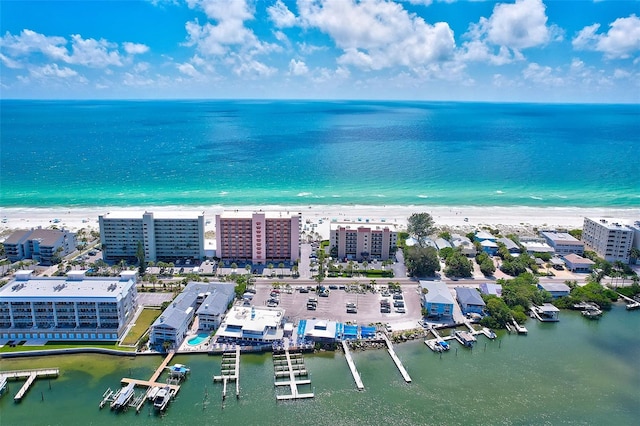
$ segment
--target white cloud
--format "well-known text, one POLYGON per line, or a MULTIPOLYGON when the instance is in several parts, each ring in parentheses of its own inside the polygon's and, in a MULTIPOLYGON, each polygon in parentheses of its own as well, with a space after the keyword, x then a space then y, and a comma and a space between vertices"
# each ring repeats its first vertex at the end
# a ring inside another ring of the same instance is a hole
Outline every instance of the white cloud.
POLYGON ((609 59, 622 58, 620 59, 628 58, 634 53, 640 50, 640 18, 633 14, 625 18, 619 18, 610 24, 609 30, 605 33, 597 33, 600 27, 599 23, 584 27, 579 31, 572 41, 573 47, 578 50, 589 50, 601 52, 609 59))
POLYGON ((184 63, 176 65, 179 71, 179 72, 193 78, 199 78, 203 75, 190 63, 184 63))
POLYGON ((619 69, 615 69, 613 74, 614 78, 618 79, 622 79, 631 77, 631 72, 625 70, 619 69))
POLYGON ((123 46, 126 52, 131 55, 140 54, 141 54, 145 53, 149 51, 149 47, 143 44, 134 43, 130 42, 124 42, 123 46))
POLYGON ((546 7, 541 0, 516 0, 516 3, 499 3, 494 8, 492 14, 489 18, 481 17, 479 21, 470 25, 468 32, 464 35, 471 40, 464 43, 462 48, 458 55, 459 59, 465 61, 484 61, 497 65, 501 65, 525 59, 520 50, 545 45, 552 41, 562 39, 562 31, 555 25, 547 25, 546 7))
POLYGON ((287 7, 281 0, 277 0, 275 4, 267 8, 268 13, 270 18, 278 28, 282 28, 291 27, 296 24, 296 17, 287 7))
MULTIPOLYGON (((70 42, 63 37, 53 36, 47 36, 25 28, 19 35, 5 34, 0 41, 1 46, 10 58, 24 57, 39 53, 56 61, 96 68, 102 68, 110 66, 122 66, 123 62, 117 44, 102 39, 98 40, 90 38, 86 39, 77 34, 71 36, 70 52, 67 46, 70 42)), ((141 50, 144 45, 129 43, 129 49, 141 50)), ((124 49, 127 49, 127 42, 124 49)))
POLYGON ((366 69, 381 69, 399 65, 412 68, 432 62, 446 61, 452 57, 455 46, 452 30, 447 23, 442 22, 431 25, 415 14, 410 14, 399 4, 383 0, 364 0, 357 2, 353 0, 298 0, 299 16, 303 26, 319 29, 330 36, 338 47, 344 51, 337 63, 344 65, 351 65, 366 69))
POLYGON ((302 61, 298 61, 292 58, 289 64, 289 74, 296 76, 299 76, 307 74, 309 70, 308 69, 307 65, 302 61))
POLYGON ((10 58, 1 53, 0 54, 0 61, 7 67, 13 69, 19 69, 23 67, 21 63, 10 58))
POLYGON ((29 70, 30 74, 34 77, 39 78, 46 77, 65 78, 69 78, 78 76, 78 73, 70 68, 66 67, 61 68, 56 64, 48 64, 41 67, 34 67, 29 70))
POLYGON ((546 87, 558 87, 564 85, 565 83, 564 79, 556 74, 550 66, 542 66, 536 63, 531 63, 523 70, 522 74, 525 79, 546 87))

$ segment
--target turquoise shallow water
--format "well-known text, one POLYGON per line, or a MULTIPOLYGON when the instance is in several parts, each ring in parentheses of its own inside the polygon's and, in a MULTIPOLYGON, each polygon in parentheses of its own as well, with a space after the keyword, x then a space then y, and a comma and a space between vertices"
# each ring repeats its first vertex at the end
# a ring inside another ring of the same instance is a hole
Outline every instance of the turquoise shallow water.
POLYGON ((640 162, 634 160, 640 150, 640 107, 636 105, 556 105, 392 102, 220 101, 1 101, 0 106, 0 200, 2 207, 68 207, 168 205, 304 205, 315 204, 531 206, 640 207, 640 162))
MULTIPOLYGON (((61 425, 165 424, 328 425, 362 424, 371 425, 567 424, 584 425, 636 425, 640 402, 640 372, 638 368, 640 312, 627 312, 621 304, 605 314, 601 321, 589 321, 576 312, 562 311, 559 324, 528 322, 529 336, 501 334, 495 342, 481 337, 472 352, 454 343, 451 351, 439 357, 419 341, 396 345, 396 351, 414 381, 405 383, 386 351, 379 350, 354 353, 354 359, 366 389, 358 393, 342 354, 330 352, 304 356, 313 383, 305 391, 314 391, 316 396, 313 400, 276 403, 273 382, 273 366, 270 355, 241 355, 241 399, 230 398, 223 404, 221 400, 222 385, 212 383, 212 375, 220 373, 220 356, 186 355, 176 357, 175 362, 187 364, 191 369, 190 376, 163 418, 157 417, 146 407, 139 415, 129 412, 117 415, 107 410, 98 410, 98 404, 105 389, 117 386, 122 376, 147 378, 161 361, 161 357, 119 358, 93 355, 0 361, 1 370, 60 366, 63 375, 51 382, 37 381, 21 404, 14 404, 10 395, 0 398, 0 425, 44 424, 61 425)), ((11 392, 17 392, 17 385, 12 383, 11 392)))

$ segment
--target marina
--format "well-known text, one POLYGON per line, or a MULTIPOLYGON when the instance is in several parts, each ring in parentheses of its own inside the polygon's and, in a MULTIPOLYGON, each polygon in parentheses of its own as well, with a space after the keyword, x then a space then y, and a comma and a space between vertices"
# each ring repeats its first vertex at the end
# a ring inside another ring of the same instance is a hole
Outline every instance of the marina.
POLYGON ((298 353, 290 354, 288 347, 283 354, 272 354, 274 366, 274 386, 289 386, 290 390, 289 394, 279 395, 275 396, 278 401, 299 399, 313 398, 315 393, 300 393, 298 389, 298 385, 308 385, 311 383, 310 379, 298 379, 298 377, 308 376, 303 359, 302 353, 298 353), (277 380, 281 377, 287 377, 289 380, 281 381, 277 380))
POLYGON ((228 382, 231 381, 235 382, 236 392, 236 398, 239 398, 240 394, 239 382, 240 362, 240 346, 236 346, 235 351, 231 352, 226 352, 222 354, 221 367, 221 374, 213 377, 214 382, 223 382, 222 400, 226 399, 227 387, 228 382))
POLYGON ((59 376, 59 369, 55 368, 56 369, 45 369, 25 370, 21 370, 0 372, 0 393, 4 393, 5 388, 8 386, 8 380, 26 380, 20 389, 14 397, 14 402, 20 402, 37 378, 54 378, 59 376))
POLYGON ((343 340, 342 342, 342 346, 346 360, 358 390, 364 390, 364 385, 360 375, 356 368, 355 364, 351 355, 349 347, 347 342, 343 340))

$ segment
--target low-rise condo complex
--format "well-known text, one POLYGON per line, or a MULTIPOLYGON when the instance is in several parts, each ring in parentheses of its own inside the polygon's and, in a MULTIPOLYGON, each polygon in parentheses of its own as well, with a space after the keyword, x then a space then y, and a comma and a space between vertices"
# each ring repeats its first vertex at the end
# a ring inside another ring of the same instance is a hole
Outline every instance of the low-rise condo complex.
POLYGON ((545 240, 546 240, 547 244, 553 248, 556 254, 562 256, 573 253, 582 256, 584 253, 584 243, 566 232, 556 232, 544 231, 540 233, 545 240))
POLYGON ((64 229, 60 230, 56 229, 43 229, 37 228, 35 229, 14 231, 3 243, 7 258, 13 262, 19 261, 25 259, 32 259, 42 265, 51 265, 58 262, 60 259, 74 251, 76 247, 76 238, 75 234, 64 229))
POLYGON ((32 271, 18 271, 14 279, 0 289, 0 339, 21 340, 94 341, 116 341, 121 337, 137 309, 136 271, 123 271, 119 277, 86 277, 83 271, 70 271, 66 277, 37 277, 32 275, 32 271))
POLYGON ((390 227, 388 223, 359 223, 343 222, 345 223, 332 222, 330 229, 330 247, 336 252, 339 259, 343 259, 360 261, 367 260, 388 260, 395 252, 397 241, 397 232, 390 227))

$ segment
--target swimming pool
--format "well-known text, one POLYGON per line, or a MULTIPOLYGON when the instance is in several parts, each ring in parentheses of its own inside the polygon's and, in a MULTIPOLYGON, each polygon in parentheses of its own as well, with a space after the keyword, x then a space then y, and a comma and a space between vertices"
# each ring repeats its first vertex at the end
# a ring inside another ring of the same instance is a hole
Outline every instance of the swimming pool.
POLYGON ((209 334, 203 333, 196 335, 187 341, 188 345, 195 346, 199 345, 209 337, 209 334))

